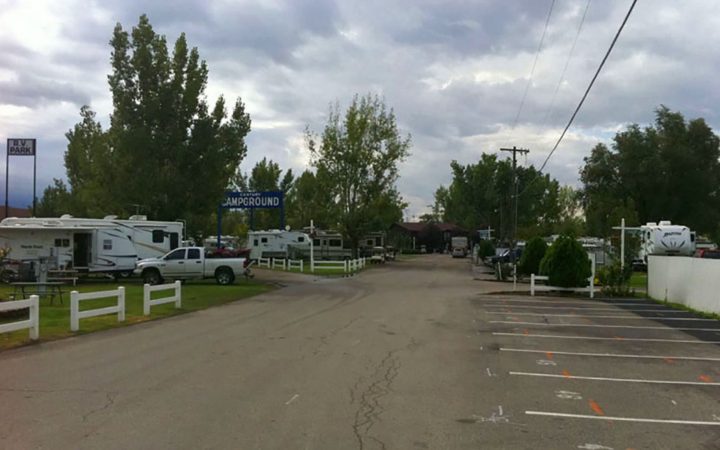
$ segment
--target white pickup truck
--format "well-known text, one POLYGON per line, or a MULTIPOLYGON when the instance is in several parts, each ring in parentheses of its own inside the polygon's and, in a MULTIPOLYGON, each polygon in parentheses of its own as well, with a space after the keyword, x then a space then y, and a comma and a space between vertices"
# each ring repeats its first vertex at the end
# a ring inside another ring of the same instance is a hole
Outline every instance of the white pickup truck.
POLYGON ((157 284, 162 283, 164 279, 184 280, 189 279, 215 278, 218 284, 223 285, 232 284, 235 280, 236 276, 246 274, 248 260, 244 258, 206 258, 205 249, 201 247, 180 247, 158 258, 143 259, 137 262, 134 274, 141 276, 144 282, 150 284, 157 284))

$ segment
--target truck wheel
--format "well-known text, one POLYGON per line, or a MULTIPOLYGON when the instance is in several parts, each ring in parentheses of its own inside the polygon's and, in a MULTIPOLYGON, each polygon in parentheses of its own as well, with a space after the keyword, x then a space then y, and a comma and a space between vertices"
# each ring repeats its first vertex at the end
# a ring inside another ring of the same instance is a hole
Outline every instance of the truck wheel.
POLYGON ((143 279, 144 283, 152 285, 156 285, 162 283, 162 278, 158 270, 154 269, 146 269, 142 274, 143 279))
POLYGON ((217 284, 222 285, 228 285, 233 283, 235 278, 234 274, 231 269, 227 268, 219 268, 216 272, 216 276, 215 274, 217 284))

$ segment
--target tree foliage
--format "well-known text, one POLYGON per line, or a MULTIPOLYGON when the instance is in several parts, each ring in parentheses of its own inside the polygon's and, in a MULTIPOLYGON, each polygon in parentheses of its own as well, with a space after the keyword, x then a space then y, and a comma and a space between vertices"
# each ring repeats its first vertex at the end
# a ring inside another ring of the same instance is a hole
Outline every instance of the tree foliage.
POLYGON ((36 209, 36 217, 58 217, 71 211, 72 205, 72 200, 71 195, 67 188, 66 184, 61 179, 53 179, 53 184, 45 188, 41 199, 37 202, 36 209))
POLYGON ((520 272, 525 275, 536 274, 540 273, 539 269, 540 264, 546 253, 547 249, 547 243, 539 236, 533 238, 527 242, 524 250, 520 259, 518 268, 520 272))
POLYGON ((244 140, 250 129, 250 119, 241 100, 236 100, 228 117, 225 99, 221 95, 213 105, 209 105, 205 96, 208 68, 196 48, 189 49, 185 35, 181 34, 170 53, 165 37, 155 33, 147 17, 143 15, 131 32, 125 31, 120 24, 116 24, 111 41, 111 72, 108 79, 114 105, 109 128, 104 131, 88 106, 81 109, 82 121, 67 133, 68 147, 65 157, 68 178, 76 203, 75 214, 95 216, 110 213, 127 215, 136 208, 158 220, 188 219, 190 228, 205 228, 247 149, 244 140))
POLYGON ((592 234, 606 236, 610 234, 612 226, 619 225, 621 217, 625 217, 628 224, 633 224, 666 220, 686 225, 702 233, 718 233, 720 222, 720 140, 702 118, 686 121, 682 114, 662 106, 657 109, 655 123, 643 129, 635 123, 615 135, 611 149, 600 143, 592 151, 581 172, 581 179, 584 185, 583 198, 588 227, 592 234))
POLYGON ((326 206, 339 230, 355 249, 364 233, 378 229, 386 229, 394 222, 400 220, 405 206, 395 187, 398 176, 398 164, 409 155, 410 137, 401 136, 397 126, 394 112, 386 107, 383 101, 376 96, 368 95, 361 97, 356 96, 343 116, 337 105, 330 110, 328 121, 321 135, 317 136, 308 131, 306 139, 319 185, 329 193, 330 201, 326 206))
POLYGON ((553 286, 564 287, 586 287, 591 273, 591 263, 586 252, 574 236, 566 235, 561 235, 547 250, 540 264, 539 269, 540 273, 549 277, 549 284, 553 286))
MULTIPOLYGON (((455 223, 469 230, 490 227, 496 230, 496 235, 502 240, 512 237, 514 211, 513 204, 514 186, 512 164, 509 159, 499 160, 496 155, 484 153, 478 163, 464 166, 454 161, 451 164, 453 179, 448 187, 441 186, 435 193, 435 210, 442 211, 443 219, 455 223)), ((560 218, 560 210, 558 201, 559 183, 547 175, 542 175, 531 165, 530 167, 518 167, 518 189, 520 193, 518 207, 518 237, 542 234, 548 234, 556 228, 560 218)))

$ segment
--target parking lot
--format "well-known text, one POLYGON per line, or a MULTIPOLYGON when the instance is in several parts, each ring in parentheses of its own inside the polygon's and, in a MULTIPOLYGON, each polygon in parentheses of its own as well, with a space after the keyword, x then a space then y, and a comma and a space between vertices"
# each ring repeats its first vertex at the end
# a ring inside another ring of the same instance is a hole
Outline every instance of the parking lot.
POLYGON ((474 323, 487 364, 486 375, 499 386, 486 392, 498 406, 474 417, 475 421, 516 429, 515 437, 506 432, 497 442, 498 448, 660 449, 720 448, 720 323, 641 299, 595 300, 566 297, 532 297, 524 295, 485 295, 474 298, 475 314, 474 323), (538 432, 539 440, 532 446, 528 446, 526 432, 538 432))

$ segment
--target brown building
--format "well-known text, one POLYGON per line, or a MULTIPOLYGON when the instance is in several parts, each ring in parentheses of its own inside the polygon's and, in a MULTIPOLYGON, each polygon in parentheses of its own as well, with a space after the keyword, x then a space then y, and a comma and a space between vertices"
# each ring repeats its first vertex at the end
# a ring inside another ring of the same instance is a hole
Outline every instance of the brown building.
POLYGON ((388 241, 398 248, 403 249, 419 249, 424 245, 428 252, 441 251, 448 249, 452 236, 468 236, 468 231, 452 223, 414 222, 401 222, 393 225, 388 234, 388 241))
POLYGON ((9 217, 13 217, 26 218, 32 216, 32 210, 29 208, 25 208, 9 207, 7 217, 5 214, 5 209, 3 204, 0 208, 0 220, 9 217))

